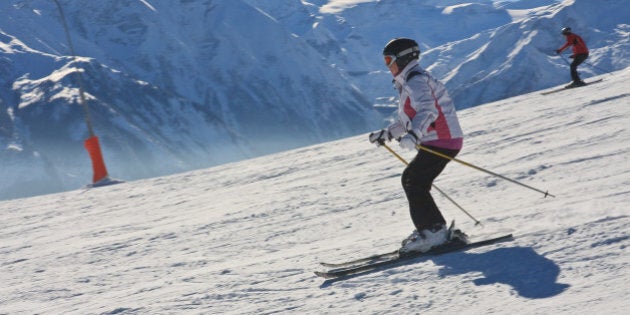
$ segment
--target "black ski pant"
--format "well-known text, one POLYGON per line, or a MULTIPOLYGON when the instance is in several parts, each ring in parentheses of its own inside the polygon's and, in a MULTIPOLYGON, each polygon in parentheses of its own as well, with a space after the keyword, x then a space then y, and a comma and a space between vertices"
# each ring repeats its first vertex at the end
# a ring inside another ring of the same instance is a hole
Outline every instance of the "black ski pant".
MULTIPOLYGON (((407 197, 409 204, 411 218, 417 230, 432 229, 439 225, 447 224, 445 220, 434 201, 431 195, 430 191, 434 180, 444 169, 447 163, 451 160, 420 150, 415 158, 411 161, 402 174, 402 185, 407 197)), ((454 158, 459 152, 459 150, 451 150, 440 148, 427 146, 428 148, 454 158)))
POLYGON ((571 77, 573 82, 580 82, 581 80, 579 76, 577 71, 577 67, 587 59, 589 55, 588 53, 584 54, 579 54, 575 55, 571 64, 570 65, 570 69, 571 77))

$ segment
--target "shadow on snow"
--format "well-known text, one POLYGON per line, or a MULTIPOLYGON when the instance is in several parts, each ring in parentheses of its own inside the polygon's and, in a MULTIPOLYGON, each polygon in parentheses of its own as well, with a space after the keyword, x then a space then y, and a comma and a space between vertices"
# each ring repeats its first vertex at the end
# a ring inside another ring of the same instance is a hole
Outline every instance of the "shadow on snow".
POLYGON ((475 253, 459 252, 427 257, 421 257, 382 267, 379 267, 362 272, 324 281, 320 288, 326 288, 337 282, 359 277, 371 273, 378 272, 404 265, 414 264, 430 260, 442 267, 439 271, 440 277, 446 277, 450 275, 465 274, 476 272, 481 272, 483 276, 474 280, 474 284, 479 286, 499 283, 511 286, 520 296, 531 299, 546 298, 560 294, 570 286, 556 282, 561 268, 552 261, 537 253, 532 248, 522 247, 512 247, 510 248, 501 248, 482 253, 475 253))
POLYGON ((477 286, 499 283, 509 285, 522 297, 535 299, 552 297, 563 292, 570 285, 558 283, 557 279, 560 272, 559 266, 552 261, 537 253, 532 248, 520 247, 513 247, 509 248, 501 248, 483 253, 471 253, 463 252, 440 256, 430 258, 436 264, 442 266, 438 273, 443 277, 458 274, 464 274, 474 272, 481 272, 484 276, 473 281, 477 286))

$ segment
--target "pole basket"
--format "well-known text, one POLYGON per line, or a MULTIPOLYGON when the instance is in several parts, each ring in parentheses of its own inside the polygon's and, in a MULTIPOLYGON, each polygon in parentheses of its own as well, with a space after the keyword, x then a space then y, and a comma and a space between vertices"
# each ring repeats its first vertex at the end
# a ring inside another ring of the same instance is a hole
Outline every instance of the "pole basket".
POLYGON ((100 182, 108 180, 108 175, 97 136, 92 136, 85 141, 84 145, 90 156, 92 162, 93 170, 93 184, 95 185, 100 182))

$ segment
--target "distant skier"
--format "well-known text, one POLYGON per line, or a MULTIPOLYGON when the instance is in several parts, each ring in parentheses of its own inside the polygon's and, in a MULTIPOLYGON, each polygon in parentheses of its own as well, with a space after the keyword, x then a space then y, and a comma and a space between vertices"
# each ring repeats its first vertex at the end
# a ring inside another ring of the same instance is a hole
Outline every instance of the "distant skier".
MULTIPOLYGON (((450 157, 455 157, 463 146, 463 133, 459 124, 454 105, 443 84, 436 80, 418 64, 420 52, 419 46, 414 40, 406 38, 396 38, 387 43, 383 51, 385 63, 394 77, 394 82, 399 95, 397 119, 385 129, 373 132, 369 136, 369 141, 378 145, 396 138, 400 142, 400 147, 417 150, 417 154, 404 171, 402 175, 402 185, 408 199, 411 217, 416 230, 402 242, 401 253, 416 252, 425 252, 448 241, 446 222, 430 193, 433 181, 443 170, 450 160, 427 152, 418 150, 416 146, 420 144, 450 157)), ((457 230, 457 236, 466 243, 465 235, 457 230)))
POLYGON ((561 31, 562 35, 566 37, 567 42, 563 46, 556 50, 556 53, 559 54, 571 45, 573 54, 569 57, 573 59, 570 65, 570 70, 572 81, 566 88, 570 88, 574 87, 583 86, 587 84, 580 79, 577 71, 577 67, 587 59, 589 55, 589 51, 585 43, 582 38, 578 35, 572 32, 571 27, 564 27, 561 31))

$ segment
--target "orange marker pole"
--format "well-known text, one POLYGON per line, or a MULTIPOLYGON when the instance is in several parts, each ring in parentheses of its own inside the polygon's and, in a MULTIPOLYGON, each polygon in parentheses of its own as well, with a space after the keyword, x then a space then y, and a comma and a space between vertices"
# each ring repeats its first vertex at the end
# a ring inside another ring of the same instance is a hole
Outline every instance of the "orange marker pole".
POLYGON ((93 183, 97 183, 100 181, 109 178, 100 147, 98 137, 96 136, 92 136, 85 141, 84 145, 90 156, 92 162, 93 170, 93 183))

